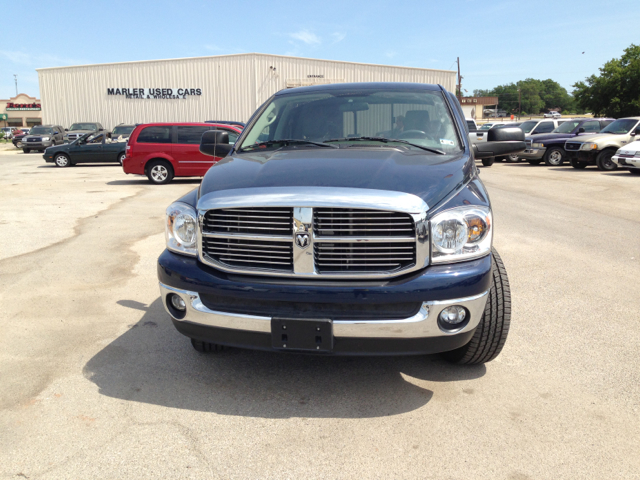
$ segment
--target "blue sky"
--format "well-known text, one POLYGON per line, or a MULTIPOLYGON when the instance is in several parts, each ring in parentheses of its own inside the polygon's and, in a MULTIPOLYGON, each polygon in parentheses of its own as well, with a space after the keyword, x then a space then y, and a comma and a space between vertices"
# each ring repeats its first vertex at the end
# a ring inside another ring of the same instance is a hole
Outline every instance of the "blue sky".
POLYGON ((609 59, 620 56, 632 42, 639 43, 640 2, 629 0, 539 0, 535 2, 488 0, 412 1, 390 0, 346 1, 249 1, 223 2, 215 0, 98 1, 89 3, 76 1, 36 2, 34 18, 22 11, 25 5, 3 2, 3 39, 0 43, 0 99, 15 95, 14 74, 18 74, 19 92, 39 96, 36 68, 60 66, 253 52, 368 63, 454 70, 456 57, 460 57, 464 90, 487 88, 527 78, 554 79, 570 91, 572 84, 594 73, 609 59))

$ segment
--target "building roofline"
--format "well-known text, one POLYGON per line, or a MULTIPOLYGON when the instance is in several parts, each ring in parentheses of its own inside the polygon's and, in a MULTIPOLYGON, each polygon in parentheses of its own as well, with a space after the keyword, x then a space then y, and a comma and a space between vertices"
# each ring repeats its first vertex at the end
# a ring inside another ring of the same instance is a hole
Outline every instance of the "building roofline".
POLYGON ((34 100, 41 100, 39 99, 31 96, 25 93, 20 93, 14 97, 11 97, 7 99, 0 99, 0 102, 7 102, 12 99, 14 99, 20 96, 21 95, 23 95, 34 100))
POLYGON ((398 68, 425 71, 423 70, 453 73, 457 73, 452 70, 432 69, 428 68, 412 67, 356 62, 320 59, 311 58, 259 53, 241 53, 239 54, 217 55, 212 56, 190 57, 166 59, 147 60, 105 63, 67 66, 38 68, 36 71, 40 71, 77 68, 120 65, 145 63, 183 61, 186 60, 235 57, 252 55, 257 56, 270 57, 274 57, 286 59, 309 60, 331 63, 337 63, 392 68, 398 68))

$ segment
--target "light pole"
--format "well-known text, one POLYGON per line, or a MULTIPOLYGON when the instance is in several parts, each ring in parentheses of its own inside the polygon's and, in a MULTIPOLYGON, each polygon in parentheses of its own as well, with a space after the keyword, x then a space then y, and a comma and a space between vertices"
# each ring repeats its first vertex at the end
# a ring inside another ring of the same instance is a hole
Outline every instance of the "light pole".
POLYGON ((17 78, 17 74, 14 74, 15 83, 16 91, 16 98, 18 95, 18 89, 17 78))
POLYGON ((518 116, 520 119, 521 113, 521 90, 522 89, 518 88, 519 98, 519 105, 518 116))

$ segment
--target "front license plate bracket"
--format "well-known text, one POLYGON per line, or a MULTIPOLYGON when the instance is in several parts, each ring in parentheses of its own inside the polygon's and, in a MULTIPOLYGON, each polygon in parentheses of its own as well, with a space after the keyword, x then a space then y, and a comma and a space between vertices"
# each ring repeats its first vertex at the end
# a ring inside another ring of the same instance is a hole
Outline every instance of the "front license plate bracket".
POLYGON ((272 340, 272 347, 281 350, 311 351, 318 352, 328 352, 333 350, 333 340, 332 321, 329 319, 303 319, 281 318, 272 318, 271 322, 272 340))

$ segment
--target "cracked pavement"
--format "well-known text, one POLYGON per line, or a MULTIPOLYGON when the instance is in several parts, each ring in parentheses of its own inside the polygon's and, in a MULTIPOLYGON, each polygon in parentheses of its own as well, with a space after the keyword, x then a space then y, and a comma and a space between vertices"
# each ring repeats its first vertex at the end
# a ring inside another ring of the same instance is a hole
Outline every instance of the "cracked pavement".
POLYGON ((640 299, 636 290, 640 261, 639 179, 627 173, 497 163, 480 171, 493 201, 497 247, 510 274, 514 319, 503 354, 486 366, 456 367, 441 361, 438 356, 345 358, 286 355, 230 349, 215 355, 199 355, 171 324, 159 301, 155 260, 164 247, 163 218, 167 204, 197 186, 200 180, 181 180, 166 186, 152 186, 142 177, 124 176, 119 166, 80 166, 62 169, 44 163, 40 154, 0 152, 0 233, 0 322, 0 478, 58 479, 101 478, 411 478, 486 479, 634 478, 640 470, 640 359, 640 299))

